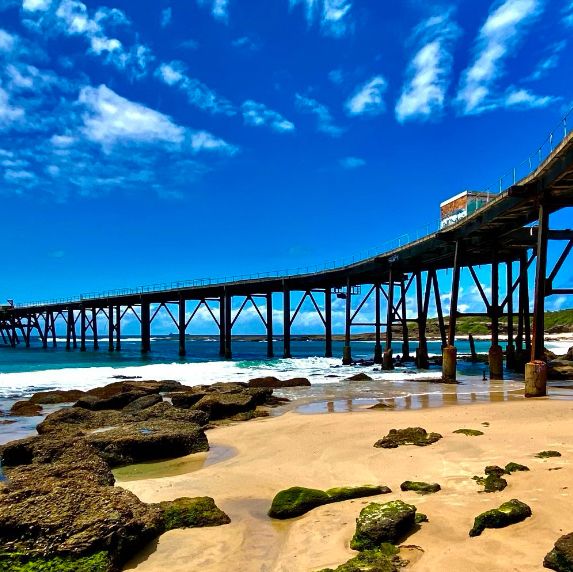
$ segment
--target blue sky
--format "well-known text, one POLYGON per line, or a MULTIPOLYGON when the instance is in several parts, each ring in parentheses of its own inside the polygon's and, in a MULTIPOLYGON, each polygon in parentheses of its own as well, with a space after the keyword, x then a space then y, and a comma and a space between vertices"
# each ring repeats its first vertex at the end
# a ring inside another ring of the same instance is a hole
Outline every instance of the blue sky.
MULTIPOLYGON (((150 283, 309 266, 381 249, 386 241, 437 222, 440 201, 463 190, 496 187, 499 176, 529 156, 572 105, 573 2, 540 0, 422 2, 415 0, 392 2, 357 0, 153 0, 97 2, 72 0, 0 0, 0 192, 5 259, 0 278, 0 299, 33 300, 150 283)), ((570 214, 562 213, 554 223, 566 227, 570 214)))

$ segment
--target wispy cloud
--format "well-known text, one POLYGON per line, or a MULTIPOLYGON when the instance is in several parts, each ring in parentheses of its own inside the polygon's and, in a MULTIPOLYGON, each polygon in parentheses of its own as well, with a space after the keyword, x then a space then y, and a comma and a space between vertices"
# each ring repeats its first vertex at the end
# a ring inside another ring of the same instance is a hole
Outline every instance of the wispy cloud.
POLYGON ((23 0, 22 5, 23 10, 28 11, 44 11, 48 10, 51 4, 52 0, 23 0))
POLYGON ((227 23, 228 21, 228 16, 229 0, 197 0, 198 4, 202 6, 207 6, 210 10, 214 18, 222 22, 227 23))
POLYGON ((168 7, 161 11, 161 18, 160 23, 162 28, 165 28, 169 26, 172 20, 172 7, 168 7))
POLYGON ((252 100, 248 100, 243 103, 241 108, 245 125, 260 127, 267 127, 274 131, 281 133, 288 133, 295 131, 295 125, 290 121, 285 118, 279 113, 270 109, 265 105, 252 100))
POLYGON ((532 93, 525 89, 518 89, 513 87, 508 89, 505 95, 501 101, 505 107, 512 108, 522 108, 526 109, 546 107, 558 101, 559 98, 551 96, 540 96, 532 93))
POLYGON ((553 69, 557 68, 559 63, 561 54, 567 45, 567 41, 565 40, 550 45, 547 51, 547 55, 538 63, 534 71, 527 79, 529 81, 538 81, 544 77, 553 69))
POLYGON ((564 24, 569 27, 573 27, 573 2, 570 1, 563 9, 562 11, 563 21, 564 24))
POLYGON ((24 110, 11 104, 9 94, 5 90, 0 87, 0 132, 8 129, 14 127, 14 124, 24 116, 24 110))
POLYGON ((252 51, 257 51, 261 48, 261 44, 257 41, 247 36, 242 36, 232 41, 233 47, 245 50, 252 51))
POLYGON ((460 36, 460 30, 456 23, 451 20, 452 10, 447 10, 440 15, 431 17, 420 24, 415 30, 413 36, 413 41, 417 47, 417 51, 407 70, 407 78, 395 110, 398 121, 402 123, 409 120, 418 119, 425 120, 436 118, 443 110, 447 91, 451 82, 453 59, 452 52, 454 41, 460 36))
POLYGON ((362 167, 366 165, 366 161, 361 158, 350 156, 344 158, 340 160, 340 164, 343 168, 348 169, 354 169, 362 167))
POLYGON ((234 107, 228 100, 221 96, 197 79, 189 77, 185 66, 182 62, 174 61, 167 63, 162 63, 156 71, 156 76, 164 83, 169 86, 178 88, 185 93, 190 104, 197 107, 202 110, 215 114, 235 115, 236 111, 234 107))
POLYGON ((289 4, 291 9, 300 4, 301 4, 305 12, 306 19, 309 26, 319 24, 321 31, 324 35, 334 37, 343 37, 352 31, 353 27, 351 15, 352 3, 348 0, 289 0, 289 4))
POLYGON ((340 85, 343 83, 344 79, 344 74, 342 70, 340 69, 333 69, 335 70, 331 70, 328 74, 328 77, 331 82, 336 85, 340 85))
POLYGON ((384 97, 387 87, 387 82, 382 76, 378 75, 373 77, 365 83, 357 87, 353 95, 346 101, 345 105, 347 113, 352 116, 363 115, 375 116, 383 113, 386 109, 384 97))
POLYGON ((495 97, 496 82, 505 72, 504 62, 510 55, 514 54, 522 38, 527 31, 529 26, 538 16, 544 8, 544 0, 506 0, 494 4, 486 21, 479 32, 474 49, 474 60, 470 67, 464 71, 456 99, 457 106, 462 114, 477 114, 500 106, 500 100, 495 97))
POLYGON ((298 110, 303 113, 315 115, 317 119, 317 129, 318 131, 334 137, 338 137, 343 134, 344 129, 334 124, 333 118, 327 106, 318 102, 317 100, 297 94, 295 96, 295 104, 298 110))

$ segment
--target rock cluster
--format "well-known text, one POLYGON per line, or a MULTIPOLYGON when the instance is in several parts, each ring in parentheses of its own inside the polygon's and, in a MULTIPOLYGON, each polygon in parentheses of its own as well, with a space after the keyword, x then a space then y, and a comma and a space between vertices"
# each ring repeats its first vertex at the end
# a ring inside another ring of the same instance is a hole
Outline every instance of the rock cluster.
POLYGON ((475 518, 473 526, 469 533, 470 538, 480 535, 486 528, 502 528, 522 521, 531 516, 532 512, 528 505, 516 499, 513 499, 502 504, 499 508, 486 511, 475 518))
POLYGON ((396 448, 399 446, 404 445, 427 446, 436 442, 442 438, 442 435, 435 433, 428 433, 425 429, 418 427, 411 427, 404 429, 391 429, 388 435, 377 441, 374 445, 374 447, 381 448, 396 448))

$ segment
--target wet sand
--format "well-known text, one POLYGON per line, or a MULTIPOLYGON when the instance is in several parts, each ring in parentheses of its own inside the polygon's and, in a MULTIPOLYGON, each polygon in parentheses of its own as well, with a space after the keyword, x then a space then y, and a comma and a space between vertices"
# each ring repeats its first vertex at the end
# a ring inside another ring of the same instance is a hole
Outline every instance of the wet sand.
POLYGON ((518 395, 492 394, 485 400, 456 406, 384 409, 309 415, 292 411, 282 415, 219 428, 207 432, 217 458, 185 474, 117 482, 135 493, 146 503, 186 496, 211 495, 232 520, 230 525, 215 528, 179 530, 166 533, 146 552, 125 567, 140 572, 240 571, 249 572, 306 572, 339 565, 357 554, 349 548, 356 516, 367 502, 400 498, 415 505, 431 520, 404 541, 421 547, 425 553, 407 569, 422 571, 504 572, 541 570, 543 558, 559 536, 573 530, 573 500, 569 488, 572 478, 573 442, 569 439, 573 407, 568 385, 551 388, 551 399, 525 400, 518 395), (275 492, 296 485, 325 489, 338 485, 382 484, 391 487, 393 494, 326 505, 290 521, 274 521, 265 516, 275 492), (534 517, 505 529, 487 530, 477 539, 467 536, 475 515, 515 497, 531 505, 534 517), (445 436, 436 444, 422 448, 409 446, 391 450, 375 449, 372 444, 393 428, 420 426, 445 436), (508 476, 509 485, 502 493, 484 494, 471 477, 483 474, 485 465, 504 465, 511 461, 528 465, 532 471, 508 476), (426 497, 399 490, 403 480, 420 480, 441 483, 442 491, 426 497), (534 453, 551 448, 562 452, 561 458, 543 460, 534 458, 534 453), (473 438, 451 433, 458 428, 481 429, 485 435, 473 438), (231 456, 221 455, 221 451, 234 450, 231 456))

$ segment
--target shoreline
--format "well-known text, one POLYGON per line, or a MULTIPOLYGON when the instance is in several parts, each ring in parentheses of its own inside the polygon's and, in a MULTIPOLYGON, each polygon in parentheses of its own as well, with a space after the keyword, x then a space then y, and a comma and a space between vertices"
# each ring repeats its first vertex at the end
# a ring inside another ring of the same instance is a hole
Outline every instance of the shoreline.
POLYGON ((248 571, 305 572, 341 564, 356 554, 348 548, 357 514, 365 503, 399 498, 416 505, 431 520, 405 541, 422 547, 424 555, 408 569, 419 571, 442 569, 477 571, 540 570, 543 557, 561 534, 568 532, 566 515, 573 506, 573 501, 567 487, 573 474, 570 461, 573 449, 566 437, 573 404, 554 390, 551 398, 445 407, 424 410, 374 411, 309 416, 290 411, 284 415, 209 430, 209 441, 216 447, 234 447, 236 455, 186 475, 117 483, 148 503, 184 496, 210 495, 231 518, 232 524, 214 529, 191 529, 168 532, 160 538, 153 553, 141 554, 124 568, 141 572, 161 572, 168 565, 173 572, 195 569, 207 572, 220 572, 232 569, 248 571), (318 508, 299 518, 280 522, 269 519, 265 514, 276 491, 296 485, 324 489, 339 486, 367 484, 386 484, 394 491, 391 495, 342 502, 318 508), (532 506, 533 518, 505 529, 486 531, 480 538, 470 539, 467 533, 477 513, 516 497, 532 506), (441 433, 445 438, 428 448, 404 447, 394 450, 373 449, 372 444, 392 427, 418 426, 441 433), (511 460, 530 466, 531 472, 508 476, 509 486, 502 493, 480 494, 471 475, 482 474, 485 464, 505 464, 511 460), (399 483, 408 479, 441 483, 442 492, 424 497, 399 491, 399 483), (560 450, 564 457, 542 461, 533 457, 537 451, 553 448, 560 450), (462 426, 483 430, 485 435, 476 438, 451 433, 462 426))

